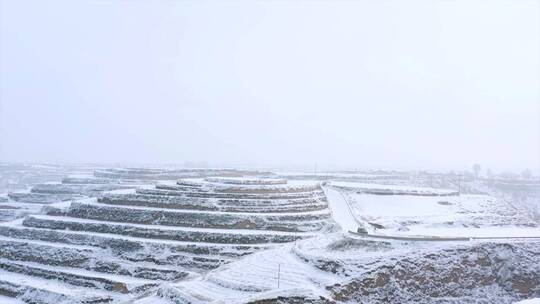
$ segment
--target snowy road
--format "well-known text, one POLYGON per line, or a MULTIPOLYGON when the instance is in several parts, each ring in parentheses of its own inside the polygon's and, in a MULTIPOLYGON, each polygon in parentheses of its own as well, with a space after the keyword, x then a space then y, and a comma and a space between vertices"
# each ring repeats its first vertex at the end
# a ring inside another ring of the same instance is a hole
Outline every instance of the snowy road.
POLYGON ((334 219, 341 227, 344 232, 352 231, 356 231, 359 226, 358 222, 353 215, 348 204, 342 194, 338 191, 328 187, 325 187, 324 190, 326 194, 329 205, 332 215, 334 219))

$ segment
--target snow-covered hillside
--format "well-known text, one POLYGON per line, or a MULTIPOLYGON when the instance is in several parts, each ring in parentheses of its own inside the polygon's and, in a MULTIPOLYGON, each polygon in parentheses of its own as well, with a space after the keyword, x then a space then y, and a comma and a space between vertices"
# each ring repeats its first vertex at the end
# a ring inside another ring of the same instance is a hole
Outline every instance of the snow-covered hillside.
POLYGON ((404 174, 337 173, 324 176, 304 174, 283 176, 257 171, 126 168, 98 169, 94 173, 74 173, 55 181, 38 183, 26 190, 7 193, 0 203, 0 208, 36 207, 5 220, 0 226, 0 303, 134 303, 139 304, 160 303, 476 303, 508 303, 540 296, 540 235, 537 222, 499 191, 475 190, 475 194, 415 184, 404 174), (441 237, 462 236, 455 239, 441 237))

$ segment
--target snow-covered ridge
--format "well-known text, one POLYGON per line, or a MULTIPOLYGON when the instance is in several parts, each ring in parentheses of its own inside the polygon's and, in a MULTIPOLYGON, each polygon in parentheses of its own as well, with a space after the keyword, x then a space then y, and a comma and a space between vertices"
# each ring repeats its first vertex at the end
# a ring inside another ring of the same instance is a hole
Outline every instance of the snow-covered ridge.
POLYGON ((208 177, 204 179, 209 182, 216 183, 228 184, 241 185, 257 185, 261 186, 268 185, 283 185, 288 183, 287 179, 269 178, 265 178, 243 177, 208 177))
POLYGON ((395 185, 388 185, 365 183, 358 182, 336 181, 332 181, 330 185, 344 189, 359 191, 370 194, 385 195, 408 195, 431 196, 451 196, 458 195, 458 191, 447 189, 442 189, 423 187, 415 187, 395 185))

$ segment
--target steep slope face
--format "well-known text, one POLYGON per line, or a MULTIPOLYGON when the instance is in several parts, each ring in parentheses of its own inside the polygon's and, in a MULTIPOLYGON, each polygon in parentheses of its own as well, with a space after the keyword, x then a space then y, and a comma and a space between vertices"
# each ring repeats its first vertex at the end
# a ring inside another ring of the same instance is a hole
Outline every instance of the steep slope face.
POLYGON ((332 293, 333 300, 361 303, 489 303, 511 303, 518 300, 540 296, 540 246, 536 243, 520 243, 506 244, 487 243, 466 247, 461 247, 441 250, 435 252, 403 257, 387 264, 376 268, 360 276, 353 276, 351 281, 329 287, 332 293))

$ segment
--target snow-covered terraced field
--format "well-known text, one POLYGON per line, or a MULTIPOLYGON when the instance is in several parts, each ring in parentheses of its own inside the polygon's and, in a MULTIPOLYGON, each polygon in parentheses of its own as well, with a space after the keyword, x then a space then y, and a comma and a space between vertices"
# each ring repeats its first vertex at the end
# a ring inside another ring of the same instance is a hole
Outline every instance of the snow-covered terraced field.
POLYGON ((188 178, 207 177, 211 176, 218 177, 235 177, 258 176, 270 174, 269 172, 262 172, 245 170, 223 169, 173 169, 151 168, 109 168, 95 171, 94 173, 95 177, 102 178, 135 181, 178 180, 188 178))
MULTIPOLYGON (((47 206, 21 219, 0 223, 0 294, 19 299, 28 303, 71 303, 77 301, 84 303, 120 302, 143 297, 167 282, 195 281, 210 271, 260 251, 336 229, 328 208, 324 193, 318 183, 292 183, 289 187, 286 180, 247 177, 237 178, 229 184, 229 178, 193 178, 193 172, 164 172, 157 170, 115 170, 109 175, 97 172, 95 177, 66 177, 59 183, 38 184, 27 193, 12 193, 3 205, 9 206, 19 204, 47 206), (176 176, 185 174, 192 179, 173 182, 165 180, 165 176, 176 176), (157 176, 153 183, 150 176, 157 176)), ((197 171, 198 176, 205 171, 197 171)))
MULTIPOLYGON (((8 211, 4 213, 0 212, 0 222, 23 217, 28 214, 40 213, 45 206, 56 205, 62 202, 67 202, 98 196, 106 192, 116 193, 131 192, 136 188, 141 187, 143 188, 148 185, 129 183, 124 183, 118 180, 96 178, 90 173, 85 174, 75 174, 59 179, 62 181, 51 181, 38 183, 27 189, 19 191, 9 192, 4 195, 0 195, 0 211, 8 211)), ((77 172, 74 168, 70 170, 77 172)))

